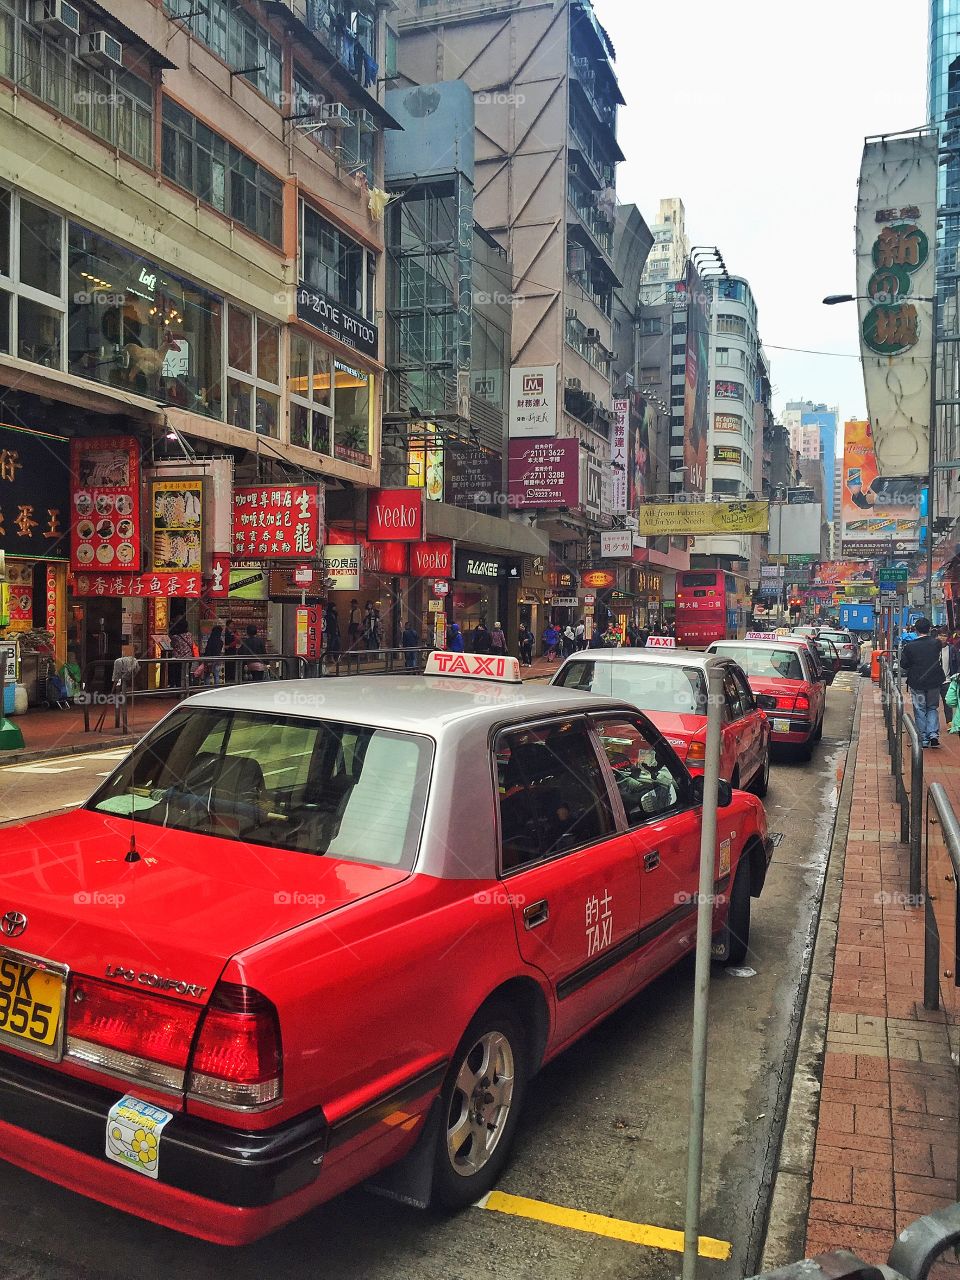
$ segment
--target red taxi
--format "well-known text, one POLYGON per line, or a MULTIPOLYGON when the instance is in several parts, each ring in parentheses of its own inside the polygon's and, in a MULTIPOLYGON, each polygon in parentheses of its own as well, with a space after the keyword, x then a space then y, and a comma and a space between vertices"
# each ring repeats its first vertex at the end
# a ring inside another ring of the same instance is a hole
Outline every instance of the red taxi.
MULTIPOLYGON (((704 771, 707 725, 707 657, 702 653, 667 647, 581 651, 567 658, 550 683, 555 685, 617 697, 629 701, 646 713, 692 772, 704 771)), ((776 707, 776 700, 771 695, 754 693, 736 660, 722 659, 724 698, 721 729, 721 776, 736 788, 750 789, 763 798, 767 793, 770 768, 770 728, 765 711, 776 707)))
MULTIPOLYGON (((646 717, 624 702, 561 688, 523 686, 515 658, 437 653, 426 676, 290 681, 206 691, 182 703, 148 734, 82 809, 5 830, 0 856, 0 1157, 51 1181, 152 1221, 225 1245, 251 1241, 371 1177, 408 1203, 463 1207, 491 1188, 504 1166, 531 1075, 694 947, 703 787, 646 717)), ((760 801, 720 783, 713 924, 715 955, 737 960, 746 953, 752 899, 763 887, 771 849, 760 801)))
POLYGON ((795 747, 803 760, 811 757, 814 745, 822 737, 826 692, 826 675, 807 639, 798 635, 771 635, 767 633, 748 633, 744 640, 719 642, 711 646, 708 652, 733 659, 743 667, 754 693, 774 695, 777 707, 768 711, 772 744, 795 747))

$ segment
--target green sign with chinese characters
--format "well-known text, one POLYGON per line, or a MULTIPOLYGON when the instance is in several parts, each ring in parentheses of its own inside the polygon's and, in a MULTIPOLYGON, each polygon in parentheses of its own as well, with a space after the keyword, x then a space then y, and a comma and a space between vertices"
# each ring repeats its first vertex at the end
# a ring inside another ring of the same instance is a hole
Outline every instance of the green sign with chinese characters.
POLYGON ((929 243, 925 232, 912 222, 900 222, 882 227, 873 245, 872 258, 875 269, 867 284, 867 292, 874 304, 864 317, 862 329, 864 341, 870 349, 878 354, 891 356, 903 353, 916 345, 920 336, 917 309, 909 299, 912 274, 926 263, 929 252, 929 243))

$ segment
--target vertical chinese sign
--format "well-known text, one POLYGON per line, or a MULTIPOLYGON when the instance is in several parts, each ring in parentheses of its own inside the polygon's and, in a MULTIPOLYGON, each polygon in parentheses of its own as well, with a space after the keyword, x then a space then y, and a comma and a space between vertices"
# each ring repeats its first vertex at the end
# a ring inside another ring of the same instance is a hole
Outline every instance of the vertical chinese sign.
POLYGON ((868 412, 879 477, 926 476, 929 467, 931 380, 934 346, 932 301, 935 283, 936 209, 938 159, 936 130, 920 130, 910 134, 879 138, 865 142, 860 173, 856 236, 857 282, 861 354, 868 412))
POLYGON ((237 560, 280 559, 307 559, 320 556, 322 544, 323 506, 323 489, 314 485, 274 485, 241 487, 234 490, 233 513, 233 556, 237 560))
POLYGON ((690 493, 704 493, 706 489, 709 371, 709 335, 710 329, 709 296, 691 262, 686 275, 687 318, 684 407, 684 491, 690 493))
POLYGON ((629 509, 629 492, 628 477, 630 461, 628 451, 628 428, 630 413, 630 399, 615 399, 613 405, 614 411, 611 447, 611 460, 613 472, 612 491, 612 514, 626 514, 629 509))
POLYGON ((0 425, 0 546, 8 557, 21 557, 37 560, 61 560, 67 558, 68 550, 70 475, 70 445, 67 438, 0 425))
POLYGON ((133 437, 95 437, 71 441, 71 566, 72 570, 135 571, 141 568, 140 533, 140 472, 138 443, 133 437))

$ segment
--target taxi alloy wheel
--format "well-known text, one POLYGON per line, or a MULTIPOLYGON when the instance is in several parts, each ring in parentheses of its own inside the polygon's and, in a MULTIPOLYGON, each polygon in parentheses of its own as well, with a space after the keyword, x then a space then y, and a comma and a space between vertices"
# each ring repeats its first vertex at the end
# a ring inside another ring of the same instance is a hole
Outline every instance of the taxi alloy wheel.
POLYGON ((768 748, 764 754, 762 766, 756 775, 753 789, 756 795, 761 798, 765 797, 768 791, 770 772, 770 753, 768 748))
POLYGON ((726 963, 735 965, 742 964, 748 952, 751 914, 751 890, 749 854, 745 849, 740 856, 730 896, 730 901, 725 929, 726 933, 726 963))
POLYGON ((439 1135, 434 1181, 434 1201, 449 1208, 461 1208, 473 1203, 494 1185, 505 1163, 518 1119, 525 1082, 525 1050, 523 1034, 511 1009, 493 1005, 475 1018, 455 1055, 441 1097, 443 1122, 439 1135))

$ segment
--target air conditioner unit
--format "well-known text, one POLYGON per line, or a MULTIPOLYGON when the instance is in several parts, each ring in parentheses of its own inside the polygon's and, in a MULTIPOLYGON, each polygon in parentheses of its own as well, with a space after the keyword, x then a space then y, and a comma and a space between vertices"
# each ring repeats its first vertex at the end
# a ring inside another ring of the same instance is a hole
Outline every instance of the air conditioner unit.
POLYGON ((584 393, 585 398, 589 404, 593 405, 597 403, 597 398, 595 394, 589 391, 584 393))
POLYGON ((580 391, 582 387, 582 383, 579 378, 571 377, 566 380, 566 385, 568 389, 580 391))
POLYGON ((579 245, 568 245, 567 250, 567 271, 569 274, 576 275, 586 271, 586 251, 584 247, 579 245))
POLYGON ((80 13, 78 9, 64 0, 34 0, 32 7, 32 23, 49 32, 65 35, 79 35, 80 27, 80 13))
POLYGON ((591 343, 597 343, 600 339, 600 331, 596 328, 587 328, 586 333, 586 340, 591 343))
POLYGON ((377 126, 372 113, 365 109, 360 109, 352 112, 353 125, 356 125, 361 133, 371 133, 376 132, 377 126))
POLYGON ((80 55, 83 60, 105 68, 122 67, 122 43, 109 33, 101 30, 89 33, 86 40, 86 44, 80 55))
POLYGON ((566 308, 565 313, 566 319, 573 319, 577 318, 577 313, 575 308, 566 308))
POLYGON ((321 115, 322 122, 326 127, 338 129, 350 127, 353 123, 350 110, 341 102, 325 103, 321 115))

